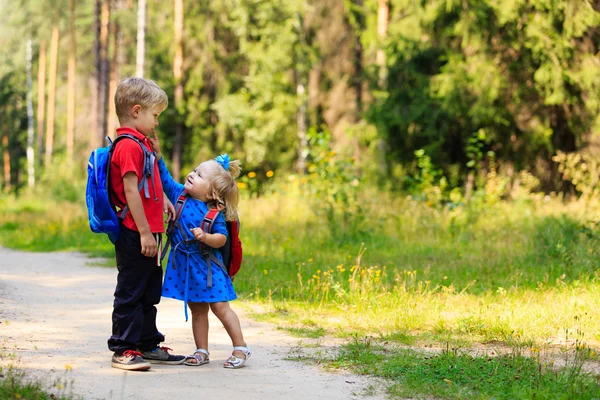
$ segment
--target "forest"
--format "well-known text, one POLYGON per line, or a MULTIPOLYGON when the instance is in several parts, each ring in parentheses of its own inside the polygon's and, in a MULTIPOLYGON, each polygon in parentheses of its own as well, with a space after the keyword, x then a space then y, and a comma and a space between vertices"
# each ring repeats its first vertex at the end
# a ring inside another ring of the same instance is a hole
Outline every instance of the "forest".
POLYGON ((158 129, 176 177, 209 155, 227 152, 244 161, 245 171, 256 173, 258 194, 270 171, 275 174, 306 173, 314 140, 325 137, 330 148, 352 160, 362 180, 392 190, 420 190, 424 173, 447 193, 456 188, 465 196, 482 185, 490 170, 505 178, 508 190, 528 178, 538 191, 579 194, 572 181, 581 160, 568 156, 574 153, 593 164, 600 121, 600 43, 598 2, 545 0, 478 1, 458 0, 220 0, 210 1, 97 0, 1 0, 0 5, 0 147, 3 153, 2 186, 5 192, 17 191, 60 173, 82 175, 91 149, 104 145, 103 137, 115 135, 116 117, 112 100, 117 83, 127 76, 142 76, 157 81, 171 101, 158 129))

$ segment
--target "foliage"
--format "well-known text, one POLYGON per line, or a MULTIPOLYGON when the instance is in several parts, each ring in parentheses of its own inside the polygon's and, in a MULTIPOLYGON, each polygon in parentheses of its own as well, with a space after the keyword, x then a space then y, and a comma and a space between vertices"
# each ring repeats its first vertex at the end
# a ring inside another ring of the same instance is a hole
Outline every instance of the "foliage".
POLYGON ((340 237, 350 232, 355 233, 361 232, 365 216, 359 197, 360 188, 360 180, 352 159, 339 154, 333 150, 331 133, 326 129, 318 131, 313 127, 308 133, 309 148, 307 159, 308 176, 300 179, 304 189, 310 194, 310 201, 312 208, 319 217, 325 217, 328 226, 333 236, 340 237))
MULTIPOLYGON (((431 169, 446 177, 448 191, 468 185, 469 176, 487 175, 493 157, 497 176, 515 176, 527 170, 546 192, 567 190, 550 158, 558 151, 571 152, 586 149, 600 125, 600 66, 596 60, 600 43, 595 30, 600 18, 590 2, 558 0, 465 1, 439 0, 424 2, 389 0, 390 16, 385 37, 380 34, 379 6, 384 3, 371 0, 360 1, 298 0, 288 1, 220 0, 204 2, 184 1, 184 99, 176 110, 170 106, 161 118, 160 132, 167 160, 173 155, 177 123, 183 125, 182 171, 186 171, 201 161, 224 151, 243 160, 248 172, 275 171, 280 177, 291 170, 304 142, 299 119, 318 129, 323 125, 332 133, 335 150, 351 148, 365 178, 387 187, 399 188, 406 184, 403 172, 414 170, 426 159, 414 156, 421 149, 429 158, 431 169)), ((68 14, 65 0, 17 0, 0 2, 0 43, 5 51, 0 57, 0 136, 8 138, 8 144, 0 147, 11 159, 12 188, 23 186, 25 151, 25 42, 33 40, 33 102, 37 113, 39 53, 55 25, 60 30, 55 151, 61 155, 65 149, 68 34, 68 14)), ((76 2, 77 77, 76 172, 83 171, 93 122, 95 76, 94 32, 94 1, 76 2)), ((173 7, 149 1, 146 43, 146 76, 159 82, 173 100, 173 7)), ((135 2, 111 2, 110 58, 115 79, 132 75, 135 70, 135 2)), ((43 145, 36 152, 36 160, 43 159, 43 145)), ((49 174, 38 164, 37 177, 49 174)), ((485 184, 485 180, 477 179, 473 190, 485 184)))
POLYGON ((388 92, 373 105, 368 118, 378 125, 388 138, 391 160, 408 161, 415 150, 422 149, 430 156, 434 165, 447 171, 455 165, 461 169, 460 178, 464 181, 469 168, 474 168, 482 159, 482 155, 492 150, 500 167, 514 165, 517 170, 530 169, 550 187, 550 175, 539 169, 550 169, 549 158, 556 150, 571 151, 586 144, 590 132, 598 130, 600 67, 587 50, 599 47, 598 39, 593 32, 600 19, 600 15, 581 2, 528 1, 520 0, 507 2, 481 1, 458 2, 442 0, 427 2, 426 6, 410 1, 397 0, 392 8, 387 54, 389 73, 388 92))
POLYGON ((600 163, 594 155, 575 153, 569 153, 559 152, 553 157, 553 161, 558 164, 558 169, 562 174, 563 179, 572 183, 585 201, 592 201, 598 199, 600 195, 600 163))

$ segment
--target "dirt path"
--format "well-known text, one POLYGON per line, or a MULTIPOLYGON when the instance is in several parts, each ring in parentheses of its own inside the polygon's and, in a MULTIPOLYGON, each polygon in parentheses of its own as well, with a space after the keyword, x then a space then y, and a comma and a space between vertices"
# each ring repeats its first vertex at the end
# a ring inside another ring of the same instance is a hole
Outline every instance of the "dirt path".
MULTIPOLYGON (((239 370, 222 369, 221 363, 228 356, 231 349, 229 340, 219 321, 211 315, 210 350, 212 363, 199 367, 154 365, 148 372, 125 372, 110 367, 110 355, 106 343, 111 331, 112 296, 116 281, 116 269, 87 266, 90 260, 83 255, 74 253, 26 253, 0 248, 0 354, 16 354, 16 359, 0 358, 0 364, 15 363, 50 383, 57 379, 73 383, 71 392, 87 400, 114 399, 164 399, 205 396, 215 399, 239 398, 267 400, 274 399, 383 399, 382 395, 367 395, 370 384, 364 377, 346 374, 324 372, 316 366, 285 360, 298 344, 299 340, 291 337, 269 325, 255 322, 241 315, 242 324, 246 338, 254 353, 247 367, 239 370)), ((158 327, 166 336, 165 344, 181 355, 194 350, 190 324, 184 320, 182 302, 163 298, 158 307, 158 327)))

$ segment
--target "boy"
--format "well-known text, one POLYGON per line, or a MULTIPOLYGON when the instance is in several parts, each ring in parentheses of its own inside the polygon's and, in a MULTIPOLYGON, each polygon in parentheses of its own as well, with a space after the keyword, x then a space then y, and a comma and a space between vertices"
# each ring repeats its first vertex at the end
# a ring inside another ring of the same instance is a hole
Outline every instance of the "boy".
MULTIPOLYGON (((163 214, 163 190, 157 164, 155 161, 153 179, 143 177, 144 153, 138 143, 130 139, 123 139, 116 146, 111 160, 110 173, 111 200, 121 211, 127 205, 129 210, 121 223, 121 232, 115 248, 118 271, 112 317, 112 335, 108 341, 108 348, 114 352, 111 363, 112 367, 128 370, 146 370, 151 367, 150 363, 182 364, 186 357, 169 354, 166 347, 158 347, 159 343, 164 341, 164 337, 156 328, 156 304, 160 302, 162 285, 162 269, 159 262, 158 244, 164 231, 163 214), (148 179, 146 190, 139 191, 138 186, 142 179, 148 179)), ((120 126, 117 130, 117 135, 128 134, 138 138, 148 150, 153 151, 149 137, 154 137, 154 129, 158 124, 158 116, 166 109, 168 102, 167 95, 155 82, 140 78, 128 78, 118 86, 114 99, 120 126)))

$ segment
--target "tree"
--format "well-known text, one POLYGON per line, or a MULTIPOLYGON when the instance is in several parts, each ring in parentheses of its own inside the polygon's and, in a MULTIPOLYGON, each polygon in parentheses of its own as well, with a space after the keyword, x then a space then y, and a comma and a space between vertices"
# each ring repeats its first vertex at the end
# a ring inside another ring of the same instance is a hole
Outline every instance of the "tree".
POLYGON ((94 147, 100 146, 107 134, 107 117, 109 81, 108 43, 110 19, 110 9, 109 0, 96 0, 95 16, 96 34, 95 46, 97 90, 96 96, 97 100, 96 123, 96 139, 94 147))
POLYGON ((146 0, 138 0, 137 27, 137 40, 136 63, 136 76, 144 78, 145 45, 145 38, 146 10, 146 0))
POLYGON ((178 179, 181 173, 181 161, 184 131, 184 125, 182 121, 184 108, 183 97, 184 92, 183 77, 183 0, 175 0, 174 5, 174 37, 175 55, 173 63, 173 72, 175 88, 174 99, 174 106, 177 116, 175 124, 175 143, 173 148, 172 163, 173 176, 178 179))
POLYGON ((67 132, 66 136, 67 162, 72 166, 73 159, 75 122, 75 98, 76 76, 76 47, 75 24, 75 0, 69 0, 69 49, 68 72, 68 85, 67 98, 67 132))
POLYGON ((26 45, 26 69, 27 79, 26 77, 27 91, 26 99, 27 105, 27 161, 28 181, 28 185, 31 189, 35 184, 35 170, 34 147, 34 123, 32 91, 32 40, 28 38, 26 45))
POLYGON ((37 144, 38 158, 41 163, 43 153, 45 112, 45 105, 46 91, 45 87, 46 79, 46 52, 45 41, 42 40, 40 46, 38 61, 37 91, 37 144))
POLYGON ((50 60, 48 84, 48 100, 47 109, 46 132, 45 159, 45 168, 49 169, 52 160, 54 140, 55 119, 56 103, 56 86, 58 62, 59 32, 58 26, 55 26, 52 31, 51 45, 50 50, 50 60))
POLYGON ((383 47, 387 36, 389 17, 389 0, 378 0, 378 8, 377 31, 379 43, 377 51, 376 63, 379 69, 379 79, 378 84, 380 88, 384 88, 387 80, 387 75, 385 51, 383 47))

